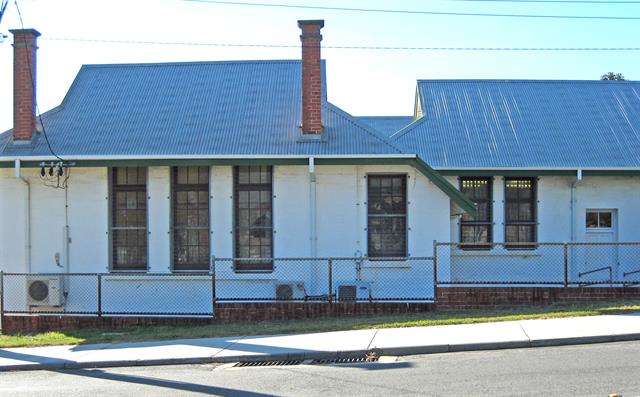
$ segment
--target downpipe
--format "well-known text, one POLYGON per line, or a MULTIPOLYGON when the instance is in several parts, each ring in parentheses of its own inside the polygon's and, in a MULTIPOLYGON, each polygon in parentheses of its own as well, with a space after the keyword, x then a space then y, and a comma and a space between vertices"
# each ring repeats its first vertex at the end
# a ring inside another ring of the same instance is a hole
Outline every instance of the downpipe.
POLYGON ((31 273, 31 187, 30 183, 27 179, 22 176, 21 171, 21 163, 19 159, 16 159, 14 165, 15 177, 20 180, 21 180, 26 188, 26 194, 25 219, 25 265, 27 273, 31 273))

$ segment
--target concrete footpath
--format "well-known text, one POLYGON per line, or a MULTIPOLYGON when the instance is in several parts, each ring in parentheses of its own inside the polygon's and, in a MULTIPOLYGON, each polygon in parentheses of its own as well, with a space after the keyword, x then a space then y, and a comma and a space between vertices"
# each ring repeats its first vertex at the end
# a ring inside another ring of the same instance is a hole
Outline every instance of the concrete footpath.
POLYGON ((437 353, 460 351, 534 347, 620 341, 627 340, 640 340, 640 313, 633 314, 501 322, 463 325, 379 329, 288 335, 171 340, 150 342, 0 349, 0 371, 15 370, 65 369, 146 365, 180 364, 295 359, 319 359, 361 356, 374 349, 381 355, 403 355, 437 353))

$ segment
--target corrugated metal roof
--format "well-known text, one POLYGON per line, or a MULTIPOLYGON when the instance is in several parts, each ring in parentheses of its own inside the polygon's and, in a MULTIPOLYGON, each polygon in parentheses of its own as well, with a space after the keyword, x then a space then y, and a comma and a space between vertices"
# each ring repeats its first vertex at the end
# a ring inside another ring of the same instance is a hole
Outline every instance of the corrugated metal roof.
POLYGON ((358 120, 382 133, 386 136, 390 136, 401 129, 410 124, 413 120, 413 116, 355 116, 358 120))
MULTIPOLYGON (((323 99, 323 142, 301 142, 301 61, 291 61, 256 61, 99 65, 86 65, 82 67, 61 105, 43 116, 47 134, 54 150, 59 155, 71 158, 75 155, 213 155, 299 155, 400 154, 401 149, 384 136, 323 99)), ((0 156, 50 156, 45 140, 40 136, 33 147, 18 147, 10 143, 10 131, 0 136, 0 156)))
POLYGON ((562 168, 595 167, 609 168, 640 167, 640 83, 627 81, 460 80, 419 80, 418 90, 424 114, 423 118, 393 135, 392 139, 415 152, 434 168, 515 168, 519 167, 562 168))

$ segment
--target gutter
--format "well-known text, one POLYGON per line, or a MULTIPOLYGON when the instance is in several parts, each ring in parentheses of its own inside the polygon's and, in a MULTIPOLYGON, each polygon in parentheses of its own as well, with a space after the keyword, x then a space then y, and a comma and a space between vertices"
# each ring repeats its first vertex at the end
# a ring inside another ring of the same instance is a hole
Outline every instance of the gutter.
POLYGON ((25 178, 21 174, 21 164, 20 160, 15 160, 14 167, 15 173, 15 177, 23 182, 26 188, 26 192, 25 219, 25 269, 27 273, 31 273, 31 189, 30 182, 25 178))

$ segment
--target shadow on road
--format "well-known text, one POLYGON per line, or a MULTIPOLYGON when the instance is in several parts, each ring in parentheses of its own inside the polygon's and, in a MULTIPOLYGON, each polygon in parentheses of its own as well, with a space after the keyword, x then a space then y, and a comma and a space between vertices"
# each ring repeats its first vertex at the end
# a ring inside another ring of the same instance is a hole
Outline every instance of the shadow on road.
POLYGON ((80 369, 82 370, 75 370, 55 371, 60 373, 87 377, 122 382, 133 383, 170 389, 192 392, 202 393, 219 396, 227 397, 238 396, 261 397, 270 397, 274 395, 241 390, 184 382, 162 379, 139 376, 123 374, 112 373, 97 369, 89 370, 80 369))

